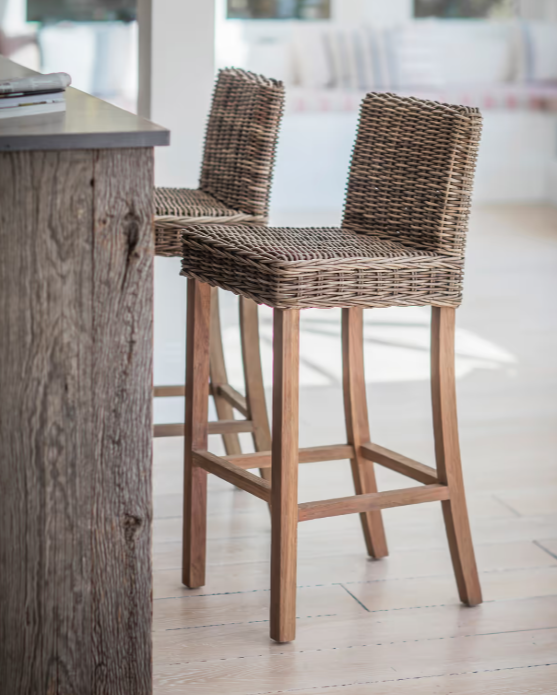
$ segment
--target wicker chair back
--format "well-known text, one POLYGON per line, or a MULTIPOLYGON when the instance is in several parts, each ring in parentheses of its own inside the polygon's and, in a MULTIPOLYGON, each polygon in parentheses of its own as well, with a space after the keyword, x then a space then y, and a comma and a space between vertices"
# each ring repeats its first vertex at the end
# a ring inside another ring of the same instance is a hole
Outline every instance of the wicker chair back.
POLYGON ((482 125, 481 113, 475 108, 449 105, 390 94, 369 93, 362 103, 358 131, 351 164, 342 226, 357 232, 399 242, 406 246, 463 259, 476 161, 482 125))
POLYGON ((219 73, 215 88, 206 133, 203 160, 199 188, 213 196, 227 207, 250 215, 266 217, 268 213, 269 199, 278 133, 284 105, 284 87, 281 82, 239 69, 222 69, 219 73))

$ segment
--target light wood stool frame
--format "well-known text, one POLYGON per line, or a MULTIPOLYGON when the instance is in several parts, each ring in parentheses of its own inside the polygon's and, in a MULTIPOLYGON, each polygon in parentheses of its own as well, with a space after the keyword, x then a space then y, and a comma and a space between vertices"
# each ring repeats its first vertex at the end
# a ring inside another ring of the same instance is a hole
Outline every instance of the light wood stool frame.
MULTIPOLYGON (((252 435, 255 451, 268 451, 271 447, 271 435, 266 403, 261 364, 258 313, 257 304, 248 298, 239 297, 240 330, 245 389, 245 397, 228 383, 222 340, 222 335, 219 308, 218 288, 211 288, 209 359, 210 369, 209 396, 213 396, 218 419, 208 423, 208 433, 222 435, 226 455, 240 455, 242 451, 239 439, 239 433, 248 432, 252 435), (234 419, 235 409, 245 419, 234 419)), ((155 424, 153 430, 154 437, 184 436, 184 423, 155 424)), ((154 386, 154 397, 178 397, 186 395, 186 386, 154 386)), ((260 471, 263 478, 271 480, 271 471, 266 468, 260 471)))
POLYGON ((190 278, 188 286, 183 558, 183 583, 193 589, 205 584, 207 473, 212 473, 270 504, 272 521, 270 635, 278 643, 295 639, 296 600, 297 524, 302 521, 359 512, 369 555, 378 558, 388 555, 381 509, 441 500, 453 567, 461 601, 471 606, 478 604, 482 599, 468 517, 461 467, 456 406, 454 358, 455 308, 432 306, 431 351, 431 383, 436 463, 436 470, 370 442, 363 361, 363 312, 361 308, 342 309, 343 387, 347 434, 347 444, 298 449, 299 352, 299 310, 274 310, 273 365, 273 425, 271 450, 245 455, 238 454, 219 457, 208 452, 207 386, 210 369, 209 343, 211 318, 211 287, 190 278), (297 504, 298 464, 350 458, 356 492, 356 496, 297 504), (420 482, 424 486, 381 492, 377 491, 373 463, 384 466, 420 482), (271 480, 260 478, 249 472, 249 468, 272 469, 271 480))

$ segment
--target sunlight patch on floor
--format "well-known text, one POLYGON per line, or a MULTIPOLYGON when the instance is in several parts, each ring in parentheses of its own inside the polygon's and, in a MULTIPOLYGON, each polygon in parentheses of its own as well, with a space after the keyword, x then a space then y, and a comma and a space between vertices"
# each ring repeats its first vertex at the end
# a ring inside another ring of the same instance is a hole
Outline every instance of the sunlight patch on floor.
MULTIPOLYGON (((411 307, 368 310, 364 314, 364 334, 366 383, 412 381, 429 379, 430 308, 411 307)), ((342 379, 341 344, 341 309, 322 310, 314 309, 301 312, 301 353, 300 386, 327 386, 340 384, 342 379)), ((457 328, 456 339, 456 378, 461 378, 477 369, 509 369, 518 362, 513 355, 501 347, 465 329, 457 328)), ((239 333, 236 325, 228 325, 223 332, 229 381, 235 387, 243 391, 243 376, 239 333)), ((261 350, 265 385, 272 386, 272 310, 267 307, 260 307, 261 350)))

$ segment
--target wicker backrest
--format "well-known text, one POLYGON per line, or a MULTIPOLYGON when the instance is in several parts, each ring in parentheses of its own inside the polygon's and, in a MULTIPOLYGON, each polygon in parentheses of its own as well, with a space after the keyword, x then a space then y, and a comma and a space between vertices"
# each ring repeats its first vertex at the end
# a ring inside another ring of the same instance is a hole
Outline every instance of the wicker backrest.
POLYGON ((203 161, 199 187, 213 196, 228 207, 250 215, 267 217, 269 199, 278 133, 284 105, 284 87, 281 82, 239 69, 224 69, 219 71, 214 91, 211 110, 206 132, 203 161))
POLYGON ((343 227, 362 233, 396 241, 411 247, 463 258, 476 160, 482 125, 479 109, 445 104, 389 94, 367 94, 362 104, 357 137, 351 164, 343 222, 343 227))

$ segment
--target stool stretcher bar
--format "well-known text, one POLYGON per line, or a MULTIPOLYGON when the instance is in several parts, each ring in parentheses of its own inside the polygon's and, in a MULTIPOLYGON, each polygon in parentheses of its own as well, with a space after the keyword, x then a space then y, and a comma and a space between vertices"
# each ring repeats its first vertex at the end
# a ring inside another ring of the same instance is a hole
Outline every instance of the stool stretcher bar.
POLYGON ((362 456, 368 460, 393 470, 426 485, 431 485, 439 482, 436 469, 432 468, 373 443, 366 443, 361 445, 360 450, 362 456))
POLYGON ((195 464, 207 471, 225 480, 268 503, 271 501, 271 485, 268 481, 238 467, 224 459, 202 450, 193 450, 193 457, 195 464))
POLYGON ((327 517, 357 513, 362 513, 370 511, 435 501, 449 500, 449 490, 447 486, 439 484, 425 486, 351 496, 327 500, 302 503, 298 505, 299 513, 298 518, 299 522, 327 517))
MULTIPOLYGON (((208 423, 208 435, 234 433, 253 432, 255 427, 252 420, 217 420, 208 423)), ((154 437, 184 436, 184 423, 174 423, 172 424, 166 424, 154 425, 154 437)))
MULTIPOLYGON (((248 410, 246 398, 238 391, 228 384, 220 384, 216 385, 210 385, 209 390, 211 396, 215 393, 226 399, 229 403, 243 415, 248 418, 248 410)), ((162 385, 160 386, 154 386, 153 393, 153 398, 170 397, 185 397, 185 385, 162 385)))
MULTIPOLYGON (((303 503, 298 505, 298 521, 303 521, 333 516, 365 512, 434 501, 444 501, 449 499, 449 488, 438 481, 435 476, 435 482, 426 484, 422 487, 416 487, 357 495, 341 498, 303 503)), ((267 468, 271 466, 271 452, 262 452, 254 454, 220 457, 203 450, 194 450, 193 457, 196 465, 271 504, 271 484, 266 480, 248 472, 245 468, 267 468)), ((429 479, 433 477, 428 468, 418 463, 382 448, 367 444, 362 446, 374 460, 380 458, 387 462, 387 466, 414 479, 418 476, 429 479)), ((329 446, 299 449, 299 462, 315 462, 348 458, 354 455, 354 448, 350 445, 335 445, 329 446)))
MULTIPOLYGON (((298 463, 308 463, 351 459, 354 455, 354 448, 350 445, 330 445, 326 446, 322 446, 299 449, 298 459, 298 463)), ((260 468, 271 468, 271 451, 262 451, 251 454, 244 454, 227 456, 223 457, 228 461, 243 469, 260 468)))
POLYGON ((223 398, 232 406, 246 418, 249 418, 249 410, 246 398, 229 384, 220 384, 212 386, 217 395, 223 398))

